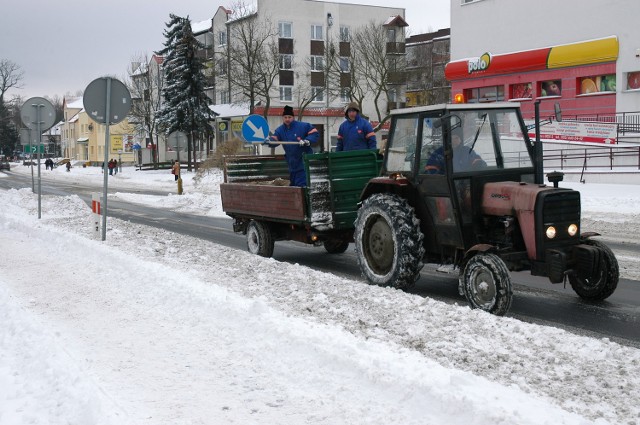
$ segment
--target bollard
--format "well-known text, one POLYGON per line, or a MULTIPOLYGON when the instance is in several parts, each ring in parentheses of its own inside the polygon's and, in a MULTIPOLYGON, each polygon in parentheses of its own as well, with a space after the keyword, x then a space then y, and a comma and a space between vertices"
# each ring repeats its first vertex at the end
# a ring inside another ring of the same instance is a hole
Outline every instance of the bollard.
POLYGON ((101 205, 101 197, 99 193, 92 193, 92 204, 93 222, 94 220, 93 227, 93 231, 95 236, 99 238, 100 236, 100 227, 101 205))
POLYGON ((178 195, 182 195, 183 193, 183 184, 181 177, 179 177, 177 181, 178 185, 178 195))

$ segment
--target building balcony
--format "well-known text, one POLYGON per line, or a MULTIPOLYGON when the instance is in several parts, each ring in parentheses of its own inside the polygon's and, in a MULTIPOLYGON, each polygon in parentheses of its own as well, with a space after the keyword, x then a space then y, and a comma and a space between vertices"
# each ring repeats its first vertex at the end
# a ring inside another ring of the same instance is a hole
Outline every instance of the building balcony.
POLYGON ((405 48, 405 43, 403 42, 387 42, 386 47, 386 53, 389 54, 404 54, 406 53, 405 48))
POLYGON ((394 109, 406 108, 406 102, 388 102, 387 105, 387 110, 390 111, 394 109))
POLYGON ((407 79, 407 73, 404 71, 391 71, 388 75, 388 81, 387 79, 388 84, 396 85, 401 84, 405 84, 407 79))

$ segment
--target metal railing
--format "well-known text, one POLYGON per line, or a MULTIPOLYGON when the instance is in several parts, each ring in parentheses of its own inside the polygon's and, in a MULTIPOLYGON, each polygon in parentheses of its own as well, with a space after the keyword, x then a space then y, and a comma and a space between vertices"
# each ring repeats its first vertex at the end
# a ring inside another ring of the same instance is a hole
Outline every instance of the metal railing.
POLYGON ((583 171, 595 168, 612 170, 624 168, 636 170, 640 170, 640 146, 626 147, 593 147, 575 147, 556 149, 545 149, 543 156, 545 168, 550 169, 552 168, 561 170, 581 168, 583 171))

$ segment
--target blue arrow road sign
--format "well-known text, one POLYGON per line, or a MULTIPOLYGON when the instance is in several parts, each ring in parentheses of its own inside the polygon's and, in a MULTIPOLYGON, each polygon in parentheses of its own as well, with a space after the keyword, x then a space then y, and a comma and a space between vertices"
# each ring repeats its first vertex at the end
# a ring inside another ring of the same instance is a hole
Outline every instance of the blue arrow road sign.
POLYGON ((262 142, 268 137, 269 133, 269 127, 267 122, 265 118, 260 115, 250 115, 243 121, 242 128, 242 134, 244 139, 248 142, 262 142))

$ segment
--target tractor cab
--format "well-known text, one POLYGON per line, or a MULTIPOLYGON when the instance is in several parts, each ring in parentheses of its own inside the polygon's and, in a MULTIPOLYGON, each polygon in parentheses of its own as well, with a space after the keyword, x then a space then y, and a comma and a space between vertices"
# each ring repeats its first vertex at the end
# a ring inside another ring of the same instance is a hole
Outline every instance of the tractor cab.
POLYGON ((484 232, 483 217, 481 206, 485 183, 509 181, 533 183, 535 174, 532 145, 528 137, 517 104, 494 103, 490 104, 443 105, 405 110, 393 117, 385 158, 384 171, 386 175, 401 174, 407 178, 414 194, 410 201, 420 217, 427 218, 421 222, 421 229, 426 239, 427 256, 443 256, 455 263, 460 253, 479 242, 479 236, 484 232))

